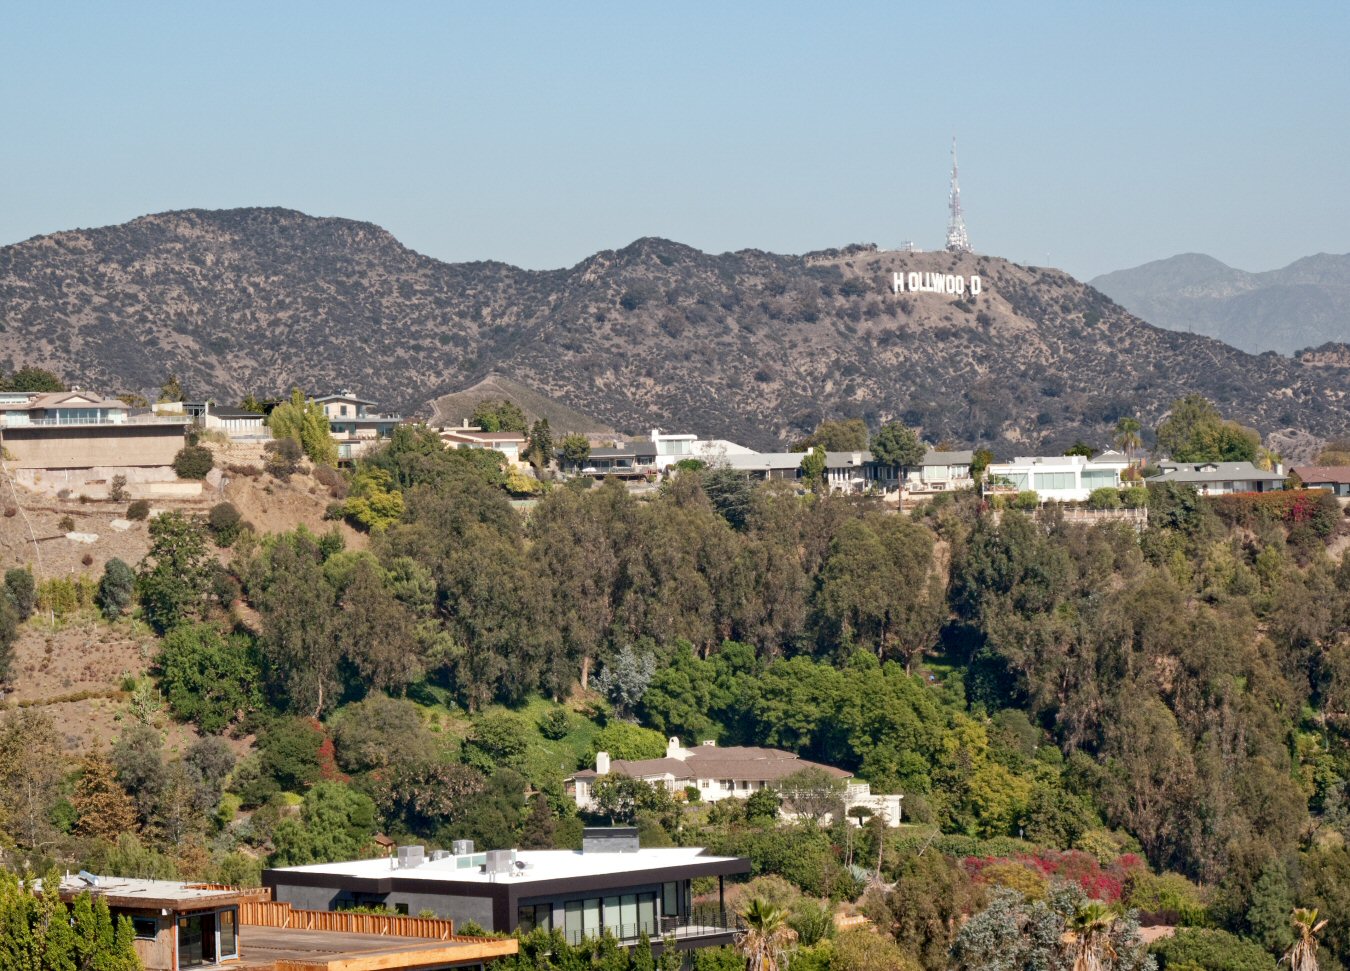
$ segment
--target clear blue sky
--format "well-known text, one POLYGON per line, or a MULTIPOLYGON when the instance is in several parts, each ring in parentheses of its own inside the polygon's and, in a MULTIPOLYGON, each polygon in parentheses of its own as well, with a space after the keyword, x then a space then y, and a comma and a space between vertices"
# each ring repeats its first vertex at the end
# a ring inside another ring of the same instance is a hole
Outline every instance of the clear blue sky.
POLYGON ((448 260, 496 258, 531 267, 561 267, 645 235, 661 235, 713 251, 754 247, 792 253, 861 241, 939 247, 945 230, 949 139, 959 136, 966 220, 976 250, 1023 261, 1050 262, 1083 277, 1186 251, 1204 251, 1245 269, 1269 269, 1316 251, 1350 251, 1350 3, 1190 3, 665 3, 237 2, 5 2, 0 5, 0 245, 59 229, 103 225, 170 208, 276 205, 376 222, 420 252, 448 260))

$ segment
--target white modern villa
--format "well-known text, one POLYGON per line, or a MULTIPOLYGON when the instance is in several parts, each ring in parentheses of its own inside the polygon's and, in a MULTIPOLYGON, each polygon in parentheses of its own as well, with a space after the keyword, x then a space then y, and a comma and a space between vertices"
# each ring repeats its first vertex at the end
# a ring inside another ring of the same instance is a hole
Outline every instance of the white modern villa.
POLYGON ((1009 462, 991 463, 986 470, 985 493, 1035 491, 1041 501, 1084 502, 1093 490, 1106 487, 1120 488, 1124 471, 1129 467, 1128 459, 1120 453, 1108 452, 1090 459, 1080 455, 1056 456, 1018 457, 1009 462))

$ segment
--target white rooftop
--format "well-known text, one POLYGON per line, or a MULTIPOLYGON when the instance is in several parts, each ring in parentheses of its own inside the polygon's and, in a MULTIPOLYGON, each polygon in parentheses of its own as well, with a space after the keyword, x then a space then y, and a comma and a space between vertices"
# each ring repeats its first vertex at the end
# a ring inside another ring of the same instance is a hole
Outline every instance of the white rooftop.
POLYGON ((386 858, 275 868, 279 872, 320 873, 359 878, 378 878, 395 875, 402 879, 484 884, 499 882, 528 882, 630 873, 695 864, 734 861, 735 857, 704 855, 701 847, 644 848, 634 852, 583 852, 570 850, 522 850, 516 852, 516 860, 526 865, 524 869, 513 867, 511 874, 490 874, 481 872, 478 866, 459 868, 456 856, 451 856, 438 860, 428 859, 418 866, 398 868, 394 859, 386 858))
POLYGON ((991 463, 991 467, 1025 466, 1030 465, 1074 466, 1100 466, 1111 467, 1118 466, 1125 467, 1128 463, 1126 458, 1118 453, 1104 453, 1094 458, 1089 458, 1079 455, 1039 456, 1018 456, 1009 462, 991 463))
MULTIPOLYGON (((98 875, 95 884, 90 884, 78 875, 67 874, 60 880, 60 891, 77 894, 88 890, 92 895, 103 895, 129 901, 140 898, 150 901, 172 900, 181 903, 220 898, 233 898, 238 895, 237 891, 206 887, 179 881, 160 880, 98 875)), ((35 882, 40 888, 41 880, 35 882)))
POLYGON ((754 450, 735 442, 719 439, 706 440, 702 439, 695 439, 694 446, 696 451, 705 452, 715 455, 720 454, 729 455, 742 454, 755 454, 754 450))
POLYGON ((768 469, 795 469, 800 467, 804 453, 730 453, 725 456, 725 465, 732 469, 742 471, 754 471, 768 469))

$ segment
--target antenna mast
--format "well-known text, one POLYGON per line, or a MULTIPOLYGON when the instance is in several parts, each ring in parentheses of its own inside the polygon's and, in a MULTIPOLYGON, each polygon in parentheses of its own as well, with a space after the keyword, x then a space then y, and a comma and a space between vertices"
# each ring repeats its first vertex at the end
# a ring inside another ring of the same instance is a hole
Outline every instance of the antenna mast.
POLYGON ((955 253, 963 253, 972 252, 968 237, 961 208, 956 149, 956 140, 953 136, 952 145, 952 168, 949 205, 950 215, 945 250, 955 253))

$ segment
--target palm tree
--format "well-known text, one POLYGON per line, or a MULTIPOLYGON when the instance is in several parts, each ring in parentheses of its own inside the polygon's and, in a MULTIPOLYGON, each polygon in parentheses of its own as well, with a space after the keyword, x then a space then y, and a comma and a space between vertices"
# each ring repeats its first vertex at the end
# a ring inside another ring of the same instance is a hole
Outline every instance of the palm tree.
POLYGON ((797 937, 796 932, 787 924, 787 912, 758 898, 753 898, 739 915, 746 926, 736 941, 737 950, 746 958, 747 971, 780 971, 786 950, 797 937))
POLYGON ((1127 416, 1119 419, 1116 424, 1116 434, 1113 442, 1126 453, 1127 459, 1132 462, 1134 449, 1142 447, 1141 424, 1138 418, 1127 416))
POLYGON ((1111 932, 1120 916, 1117 908, 1098 901, 1089 901, 1078 906, 1068 922, 1069 932, 1065 935, 1073 956, 1072 971, 1100 971, 1111 966, 1117 955, 1110 938, 1111 932))
POLYGON ((1257 467, 1265 471, 1274 471, 1275 467, 1283 462, 1282 456, 1277 452, 1264 446, 1258 449, 1255 463, 1257 467))
POLYGON ((1291 920, 1296 932, 1296 939, 1280 961, 1289 963, 1291 971, 1318 971, 1319 966, 1316 955, 1318 946, 1317 935, 1327 924, 1327 919, 1318 920, 1318 910, 1309 908, 1298 908, 1291 913, 1291 920))

